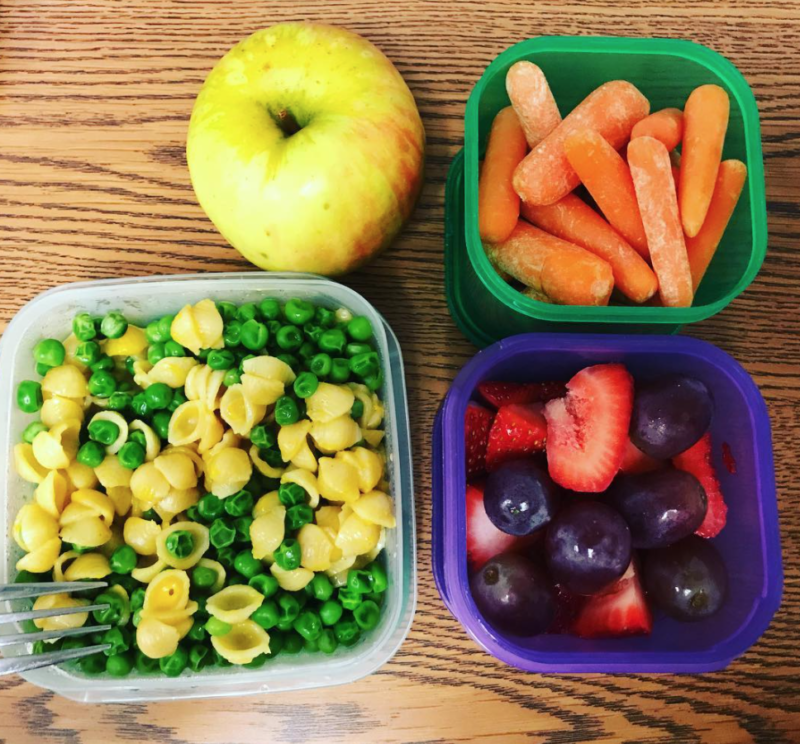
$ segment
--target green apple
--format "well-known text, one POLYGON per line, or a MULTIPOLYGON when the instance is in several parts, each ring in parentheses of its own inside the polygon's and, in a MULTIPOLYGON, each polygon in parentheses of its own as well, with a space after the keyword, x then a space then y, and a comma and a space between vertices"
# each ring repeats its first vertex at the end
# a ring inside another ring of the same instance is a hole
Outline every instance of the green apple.
POLYGON ((413 96, 392 62, 369 41, 345 29, 313 23, 284 23, 258 31, 232 48, 211 71, 195 102, 188 131, 187 158, 194 190, 203 209, 223 236, 251 262, 267 270, 302 271, 335 276, 354 269, 391 243, 411 214, 423 182, 425 133, 413 96))

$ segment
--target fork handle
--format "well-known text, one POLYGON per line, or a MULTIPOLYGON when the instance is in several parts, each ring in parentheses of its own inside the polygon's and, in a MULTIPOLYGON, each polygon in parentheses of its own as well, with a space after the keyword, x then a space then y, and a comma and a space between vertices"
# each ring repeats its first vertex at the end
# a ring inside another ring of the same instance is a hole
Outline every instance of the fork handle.
POLYGON ((17 674, 40 668, 54 665, 81 658, 110 649, 110 644, 103 644, 84 648, 64 650, 39 654, 0 659, 0 676, 12 674, 17 674))

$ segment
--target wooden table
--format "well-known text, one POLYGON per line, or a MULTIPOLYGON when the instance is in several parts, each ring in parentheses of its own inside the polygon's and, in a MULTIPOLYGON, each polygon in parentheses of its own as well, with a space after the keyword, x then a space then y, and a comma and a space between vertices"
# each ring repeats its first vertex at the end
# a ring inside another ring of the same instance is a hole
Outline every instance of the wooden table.
POLYGON ((728 0, 693 2, 443 2, 416 0, 322 3, 111 0, 2 0, 0 18, 0 331, 24 302, 61 282, 165 273, 251 269, 218 234, 195 202, 184 157, 186 127, 194 97, 215 60, 248 33, 279 20, 304 18, 346 25, 373 40, 395 61, 417 98, 428 133, 427 182, 414 220, 387 255, 346 280, 386 314, 404 348, 413 424, 418 520, 419 605, 414 625, 401 651, 380 672, 349 687, 303 693, 169 704, 82 707, 13 678, 0 681, 0 741, 5 742, 244 742, 297 743, 548 742, 800 742, 800 488, 797 477, 800 334, 800 259, 797 254, 800 147, 800 0, 728 0), (434 412, 454 375, 474 352, 448 316, 443 290, 442 257, 445 175, 462 139, 464 104, 485 66, 510 43, 539 34, 603 34, 681 37, 703 42, 729 57, 745 74, 757 95, 762 118, 770 223, 770 251, 755 283, 721 315, 687 330, 733 353, 755 377, 768 401, 773 424, 786 578, 783 606, 761 642, 724 672, 692 677, 526 675, 499 664, 472 643, 440 602, 430 571, 430 434, 434 412))

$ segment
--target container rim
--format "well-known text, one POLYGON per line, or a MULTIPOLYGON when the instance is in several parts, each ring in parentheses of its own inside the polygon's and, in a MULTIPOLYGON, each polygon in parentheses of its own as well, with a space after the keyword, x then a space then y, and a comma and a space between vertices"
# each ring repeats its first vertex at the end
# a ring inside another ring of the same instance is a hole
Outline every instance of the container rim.
POLYGON ((479 167, 479 142, 466 134, 472 129, 476 131, 480 100, 488 81, 499 69, 516 60, 522 47, 529 52, 565 51, 554 47, 568 42, 571 51, 613 54, 631 52, 662 56, 672 56, 679 53, 725 78, 741 110, 747 141, 754 143, 748 149, 747 165, 752 219, 752 244, 749 262, 742 276, 726 296, 712 303, 684 308, 614 306, 594 307, 589 317, 564 316, 563 306, 544 303, 522 295, 502 280, 492 266, 483 250, 476 221, 464 225, 468 256, 483 284, 500 301, 514 311, 539 320, 580 324, 603 323, 685 324, 703 320, 721 311, 754 280, 764 261, 767 244, 767 215, 762 146, 758 108, 752 90, 741 72, 730 60, 702 44, 682 39, 613 37, 555 36, 541 36, 519 42, 499 54, 488 66, 472 90, 467 103, 465 117, 465 191, 467 211, 477 215, 478 208, 477 174, 479 167))
POLYGON ((433 512, 432 561, 436 583, 444 602, 473 640, 495 657, 524 671, 571 673, 618 672, 651 673, 699 673, 722 669, 752 646, 766 630, 780 605, 783 587, 783 574, 770 424, 766 404, 753 379, 731 356, 712 344, 685 336, 611 336, 595 334, 549 334, 531 333, 510 337, 479 352, 463 367, 453 382, 437 415, 433 440, 433 512), (701 358, 715 366, 728 377, 746 400, 757 444, 763 455, 754 462, 754 478, 762 486, 759 507, 761 519, 761 547, 766 573, 766 587, 750 615, 736 632, 705 650, 632 652, 626 650, 554 652, 525 650, 525 656, 520 655, 518 646, 496 632, 482 617, 469 591, 466 562, 451 557, 461 555, 460 547, 465 541, 465 506, 463 502, 447 504, 444 483, 455 484, 453 491, 460 494, 466 487, 463 425, 468 395, 485 376, 487 368, 523 349, 538 348, 551 351, 596 348, 622 351, 632 338, 636 339, 636 352, 684 354, 701 358))

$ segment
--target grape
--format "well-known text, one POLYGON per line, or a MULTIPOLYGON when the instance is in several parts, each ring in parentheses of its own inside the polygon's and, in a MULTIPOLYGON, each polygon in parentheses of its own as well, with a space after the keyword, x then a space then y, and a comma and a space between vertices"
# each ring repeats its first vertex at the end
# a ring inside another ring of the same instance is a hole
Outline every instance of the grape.
POLYGON ((622 576, 630 563, 632 550, 630 530, 624 519, 610 507, 597 501, 582 501, 573 504, 561 512, 548 527, 545 544, 547 564, 553 579, 575 594, 593 594, 622 576))
POLYGON ((656 548, 668 546, 694 533, 703 521, 707 508, 707 499, 704 489, 694 476, 684 471, 669 468, 645 474, 617 479, 610 490, 610 503, 618 509, 630 527, 633 548, 656 548))
POLYGON ((489 622, 500 630, 519 636, 528 637, 547 631, 555 616, 555 599, 552 587, 546 572, 542 566, 523 556, 515 554, 501 554, 487 562, 472 578, 470 583, 473 598, 480 611, 489 622))
POLYGON ((682 376, 673 376, 636 386, 630 430, 630 436, 633 444, 646 454, 657 459, 669 459, 689 448, 698 441, 709 428, 714 406, 708 389, 704 383, 696 379, 682 376))
POLYGON ((559 490, 546 471, 531 460, 517 460, 502 465, 487 478, 484 494, 484 502, 487 515, 494 525, 500 530, 508 534, 519 536, 529 535, 546 526, 552 519, 558 506, 559 498, 559 490))
POLYGON ((713 544, 697 536, 691 536, 669 547, 648 552, 644 569, 644 584, 649 597, 667 614, 679 620, 688 621, 702 620, 718 612, 726 599, 728 586, 728 576, 723 560, 713 544))

